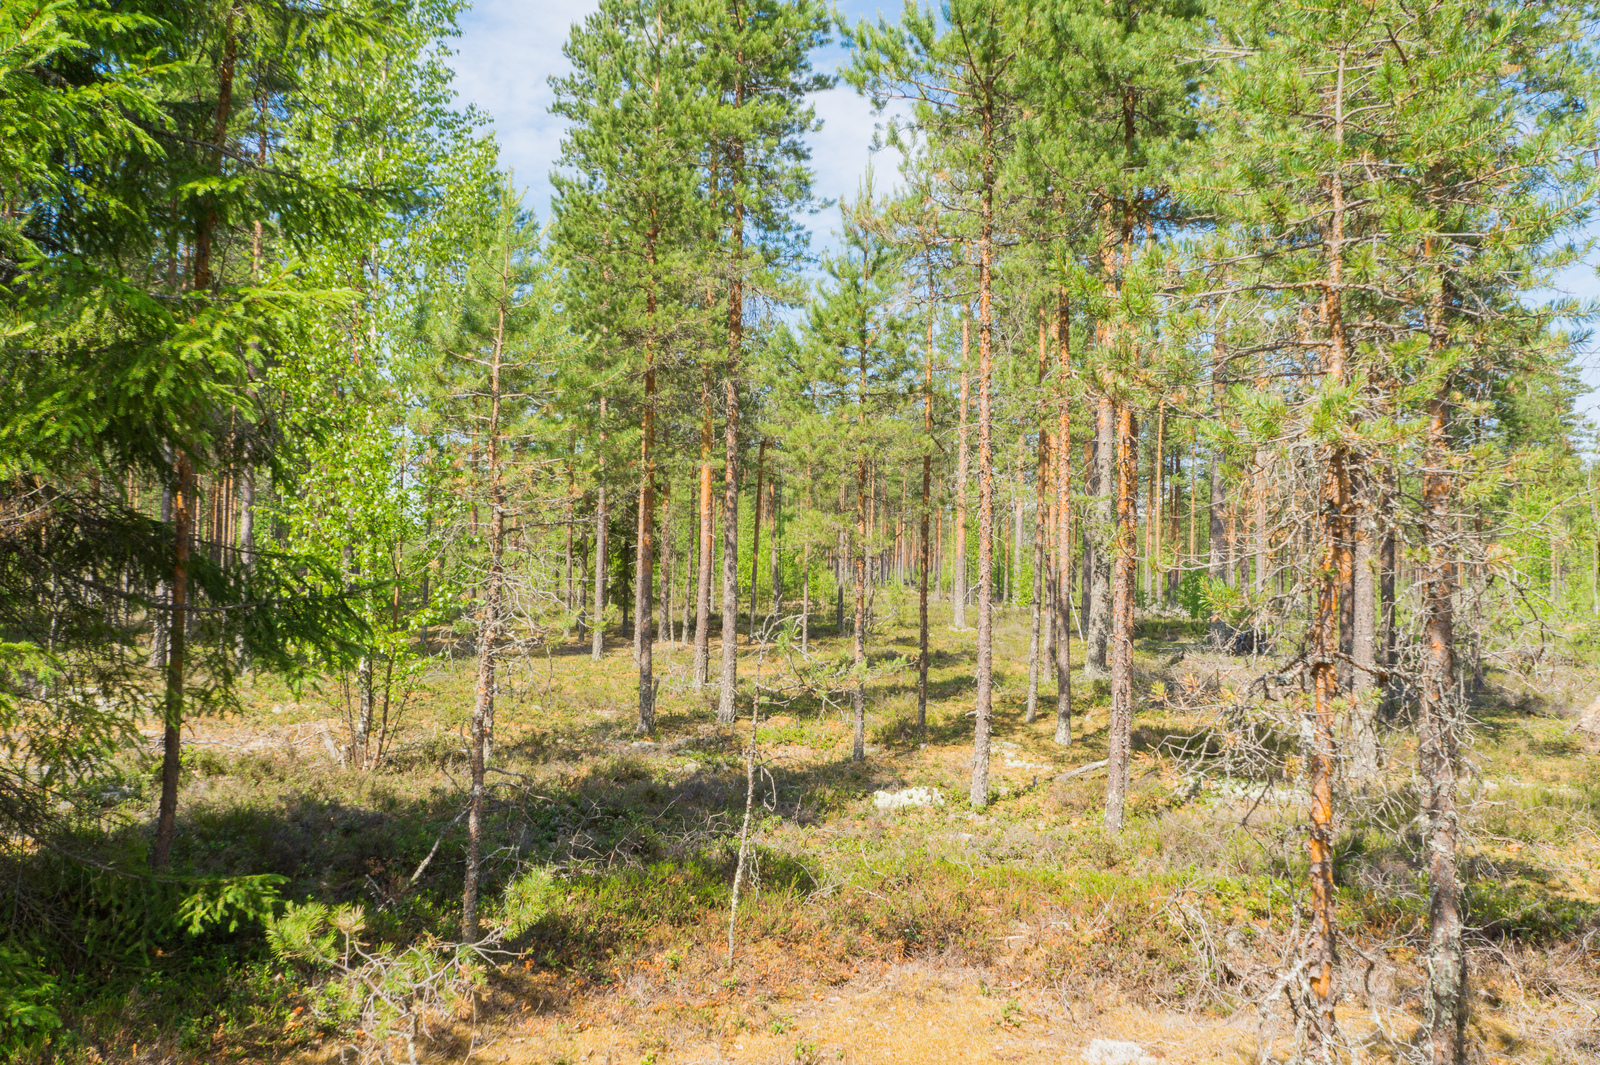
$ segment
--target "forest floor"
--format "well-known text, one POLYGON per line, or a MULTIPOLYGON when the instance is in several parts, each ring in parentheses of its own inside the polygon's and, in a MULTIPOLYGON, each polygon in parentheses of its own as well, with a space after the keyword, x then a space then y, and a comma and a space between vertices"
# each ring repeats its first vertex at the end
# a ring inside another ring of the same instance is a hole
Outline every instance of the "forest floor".
MULTIPOLYGON (((1191 623, 1141 623, 1129 826, 1116 836, 1101 829, 1108 692, 1075 670, 1074 745, 1054 744, 1053 683, 1046 679, 1037 721, 1025 722, 1027 613, 1003 611, 997 626, 992 803, 980 813, 969 808, 973 632, 952 630, 947 604, 936 604, 926 734, 916 728, 915 599, 881 592, 871 655, 866 762, 852 763, 847 708, 817 697, 815 685, 846 661, 849 641, 818 632, 802 667, 771 646, 741 645, 741 674, 773 688, 762 713, 752 850, 758 887, 740 905, 729 966, 729 891, 745 804, 748 704, 733 731, 714 726, 712 694, 692 691, 688 650, 657 645, 661 689, 655 734, 635 737, 636 675, 627 641, 613 638, 599 664, 576 641, 507 663, 496 718, 486 917, 516 884, 542 884, 538 916, 504 941, 476 992, 416 1043, 417 1060, 566 1063, 1077 1062, 1108 1053, 1104 1039, 1138 1044, 1127 1061, 1181 1063, 1288 1060, 1298 1039, 1280 976, 1294 956, 1305 861, 1294 743, 1238 716, 1243 694, 1269 663, 1215 652, 1191 623), (873 796, 912 787, 934 788, 942 804, 884 811, 873 796)), ((266 676, 245 683, 238 713, 196 721, 188 735, 177 860, 208 875, 278 872, 286 899, 362 904, 370 945, 444 941, 454 934, 462 863, 463 731, 471 703, 471 661, 437 657, 395 693, 396 740, 382 769, 362 773, 343 764, 345 691, 333 680, 292 693, 266 676)), ((1600 759, 1571 720, 1600 688, 1595 671, 1574 667, 1533 679, 1496 674, 1478 703, 1463 793, 1473 961, 1473 1035, 1482 1061, 1577 1064, 1600 1062, 1600 759)), ((310 973, 271 957, 258 930, 168 950, 133 984, 110 982, 79 995, 64 1060, 353 1062, 354 1039, 310 973)), ((1367 1060, 1409 1060, 1419 1020, 1426 898, 1410 793, 1412 744, 1400 722, 1386 733, 1383 778, 1347 795, 1339 852, 1343 1038, 1367 1060)), ((124 803, 129 833, 143 832, 154 788, 124 803)), ((1292 723, 1295 691, 1273 687, 1274 706, 1292 723)))

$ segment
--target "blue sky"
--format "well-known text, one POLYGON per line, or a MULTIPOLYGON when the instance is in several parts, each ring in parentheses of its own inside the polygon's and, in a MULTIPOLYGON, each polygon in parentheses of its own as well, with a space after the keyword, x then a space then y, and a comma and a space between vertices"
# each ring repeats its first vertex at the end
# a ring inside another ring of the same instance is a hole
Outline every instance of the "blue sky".
MULTIPOLYGON (((526 201, 543 220, 549 216, 549 172, 558 153, 563 124, 547 111, 553 97, 547 79, 568 69, 561 50, 572 25, 597 8, 591 0, 479 0, 460 19, 462 35, 455 43, 456 88, 462 101, 475 104, 492 118, 504 165, 513 170, 517 184, 526 188, 526 201)), ((854 195, 872 158, 869 148, 879 119, 854 91, 842 85, 813 98, 824 128, 811 138, 818 196, 833 199, 854 195)), ((1579 401, 1580 409, 1600 421, 1600 369, 1591 343, 1584 359, 1584 379, 1591 391, 1579 401)), ((1587 299, 1600 299, 1600 284, 1591 266, 1570 270, 1559 280, 1563 291, 1587 299)), ((835 5, 847 22, 876 18, 880 11, 896 17, 901 3, 849 0, 835 5)), ((817 245, 826 246, 837 215, 830 209, 812 219, 817 245)), ((818 70, 835 71, 845 54, 836 44, 820 53, 815 61, 818 70)), ((885 154, 873 163, 880 189, 896 170, 898 158, 885 154)))
MULTIPOLYGON (((562 122, 547 112, 553 97, 547 78, 569 71, 561 50, 571 27, 598 7, 592 0, 479 0, 460 18, 462 35, 455 43, 456 88, 462 100, 475 104, 493 118, 503 164, 514 171, 516 183, 526 188, 526 201, 542 219, 548 218, 550 193, 548 175, 558 153, 562 122)), ((875 119, 867 102, 846 85, 815 95, 813 102, 824 128, 811 138, 818 196, 830 199, 854 195, 868 164, 875 119)), ((897 15, 900 5, 858 2, 837 4, 842 16, 852 23, 862 18, 876 18, 879 8, 897 15)), ((824 50, 813 62, 820 71, 834 71, 845 54, 837 45, 824 50)), ((830 209, 811 220, 819 238, 824 238, 837 216, 830 209)), ((875 162, 880 184, 896 169, 897 156, 875 162)))

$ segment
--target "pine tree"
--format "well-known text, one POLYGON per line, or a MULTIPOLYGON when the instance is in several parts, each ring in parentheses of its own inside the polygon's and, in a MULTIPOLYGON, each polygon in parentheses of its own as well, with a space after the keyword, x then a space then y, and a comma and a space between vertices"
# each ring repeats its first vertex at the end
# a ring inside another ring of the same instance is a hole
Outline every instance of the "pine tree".
POLYGON ((570 122, 559 164, 572 173, 555 172, 555 243, 563 255, 571 294, 567 302, 612 358, 626 358, 639 387, 639 501, 635 609, 639 628, 637 732, 645 736, 654 730, 653 603, 655 590, 658 385, 659 361, 692 290, 685 286, 683 265, 705 238, 708 218, 696 166, 703 150, 696 125, 708 115, 701 84, 712 75, 700 66, 698 7, 673 0, 618 0, 606 3, 573 32, 564 50, 575 72, 555 82, 557 97, 553 110, 570 122))
POLYGON ((970 212, 975 259, 978 338, 978 473, 979 487, 978 566, 979 574, 974 759, 969 800, 977 809, 988 805, 993 656, 994 501, 994 279, 998 189, 1009 146, 1013 114, 1009 73, 1015 54, 997 6, 976 2, 947 4, 940 20, 908 3, 898 26, 861 24, 849 35, 858 50, 847 77, 880 107, 892 97, 908 101, 946 176, 974 198, 960 201, 960 210, 970 212))
POLYGON ((854 630, 851 693, 853 721, 852 760, 863 761, 865 756, 866 637, 870 621, 868 606, 868 559, 871 537, 868 517, 869 469, 897 452, 898 413, 908 394, 910 364, 897 305, 901 295, 903 252, 879 236, 870 180, 855 203, 842 206, 842 249, 823 257, 824 284, 809 312, 805 328, 809 357, 803 379, 810 382, 809 397, 821 410, 842 486, 853 480, 844 470, 853 468, 854 509, 850 524, 854 630))
POLYGON ((721 0, 708 20, 701 40, 718 106, 707 115, 708 148, 718 164, 711 194, 727 236, 723 269, 728 284, 724 394, 722 634, 718 723, 731 726, 736 712, 737 675, 739 435, 747 288, 785 270, 803 247, 804 237, 793 216, 811 202, 811 176, 804 136, 816 123, 806 96, 831 85, 831 78, 812 72, 809 53, 826 41, 830 18, 817 0, 721 0))

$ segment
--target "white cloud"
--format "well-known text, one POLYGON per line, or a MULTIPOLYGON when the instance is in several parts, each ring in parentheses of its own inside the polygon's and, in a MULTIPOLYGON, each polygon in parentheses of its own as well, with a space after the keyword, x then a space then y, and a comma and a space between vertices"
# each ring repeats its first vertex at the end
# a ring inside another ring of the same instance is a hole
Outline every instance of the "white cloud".
MULTIPOLYGON (((526 201, 543 219, 548 217, 551 192, 548 176, 558 156, 565 123, 548 111, 554 97, 548 79, 571 70, 561 51, 573 26, 598 8, 598 0, 562 0, 528 3, 517 0, 480 0, 461 17, 461 32, 452 61, 459 102, 473 104, 491 117, 503 165, 514 172, 516 183, 527 190, 526 201)), ((869 152, 875 128, 882 120, 874 116, 867 101, 842 84, 813 97, 823 129, 810 137, 816 178, 814 190, 819 199, 854 198, 871 160, 877 189, 888 192, 894 182, 900 160, 895 151, 869 152)), ((816 245, 829 245, 837 217, 834 207, 802 220, 816 232, 816 245)), ((817 69, 833 73, 846 59, 845 51, 836 45, 821 50, 814 59, 817 69)), ((846 18, 876 17, 878 8, 856 3, 845 5, 846 18)))
POLYGON ((563 122, 548 111, 554 96, 547 79, 571 70, 561 51, 572 26, 599 7, 595 0, 560 0, 528 3, 521 0, 480 0, 461 17, 461 33, 452 62, 460 101, 473 104, 492 117, 503 165, 514 172, 516 183, 528 190, 527 200, 543 220, 547 217, 550 192, 548 176, 558 154, 563 122))

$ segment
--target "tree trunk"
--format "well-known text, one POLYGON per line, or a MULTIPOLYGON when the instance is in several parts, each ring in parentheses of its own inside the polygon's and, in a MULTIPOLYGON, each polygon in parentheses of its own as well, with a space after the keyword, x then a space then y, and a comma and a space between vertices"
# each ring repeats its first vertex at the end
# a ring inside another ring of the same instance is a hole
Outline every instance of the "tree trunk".
POLYGON ((1395 474, 1392 466, 1385 470, 1385 479, 1380 512, 1383 522, 1383 532, 1380 560, 1379 594, 1382 635, 1382 665, 1391 675, 1385 685, 1382 712, 1386 715, 1392 715, 1396 698, 1396 685, 1391 676, 1397 662, 1396 590, 1397 556, 1397 537, 1394 511, 1396 496, 1395 474))
MULTIPOLYGON (((609 520, 606 489, 603 479, 605 475, 605 432, 603 427, 600 432, 599 476, 601 480, 597 488, 594 581, 594 598, 591 653, 592 660, 598 662, 603 658, 605 614, 607 606, 607 578, 608 562, 607 545, 609 520)), ((602 395, 599 406, 599 416, 602 427, 606 418, 607 399, 602 395)))
POLYGON ((486 452, 491 514, 488 573, 484 591, 477 657, 476 697, 471 720, 470 779, 471 792, 468 819, 468 851, 463 890, 462 937, 468 943, 476 940, 478 933, 477 906, 482 850, 482 823, 485 798, 485 768, 493 744, 496 686, 495 647, 500 630, 504 556, 506 500, 500 434, 503 366, 507 308, 512 298, 508 246, 502 264, 501 291, 490 364, 490 410, 486 430, 486 452))
MULTIPOLYGON (((1033 574, 1030 616, 1030 639, 1028 659, 1028 683, 1024 723, 1033 723, 1036 719, 1042 654, 1047 653, 1041 643, 1046 588, 1044 576, 1049 557, 1047 546, 1050 525, 1049 520, 1049 433, 1048 420, 1041 417, 1036 450, 1036 464, 1033 574)), ((1038 383, 1042 389, 1048 370, 1048 310, 1041 306, 1039 324, 1038 383)))
POLYGON ((782 508, 781 503, 780 484, 775 471, 768 488, 768 511, 770 524, 769 545, 769 616, 781 617, 783 606, 783 593, 781 563, 782 508))
POLYGON ((655 446, 656 398, 656 370, 655 359, 657 340, 654 319, 657 307, 654 279, 656 233, 652 230, 647 236, 647 258, 653 275, 646 296, 647 330, 645 348, 644 404, 641 438, 641 479, 635 610, 636 614, 638 661, 638 711, 635 734, 646 736, 654 732, 654 708, 655 680, 653 675, 654 615, 653 601, 654 582, 656 463, 655 446))
POLYGON ((1350 774, 1354 781, 1369 781, 1378 773, 1377 717, 1378 705, 1374 682, 1376 665, 1376 557, 1373 512, 1365 493, 1359 493, 1355 519, 1352 559, 1352 662, 1350 691, 1353 699, 1350 774))
MULTIPOLYGON (((724 480, 721 673, 717 722, 730 727, 735 721, 738 677, 737 644, 738 592, 738 486, 739 372, 742 351, 743 317, 742 263, 744 218, 742 201, 735 197, 730 232, 732 271, 727 319, 727 368, 725 382, 726 417, 724 439, 724 480)), ((736 141, 733 147, 734 173, 742 176, 743 144, 736 141)), ((736 106, 742 104, 742 88, 736 91, 736 106)))
POLYGON ((1071 365, 1069 304, 1064 290, 1058 293, 1056 329, 1057 366, 1056 374, 1057 422, 1054 451, 1055 467, 1056 568, 1053 599, 1054 615, 1047 629, 1053 636, 1056 677, 1056 714, 1055 743, 1064 746, 1071 746, 1071 616, 1072 557, 1068 546, 1072 540, 1070 465, 1071 451, 1070 395, 1071 365))
POLYGON ((757 629, 756 624, 758 593, 758 579, 760 555, 760 537, 763 514, 765 461, 767 441, 763 435, 758 445, 758 462, 753 507, 750 599, 748 629, 752 642, 756 637, 757 629))
POLYGON ((711 596, 713 576, 714 540, 712 470, 711 456, 713 444, 713 430, 710 367, 703 369, 702 384, 701 459, 699 487, 699 526, 695 637, 693 661, 693 687, 695 691, 702 691, 708 682, 711 596))
POLYGON ((935 445, 932 410, 935 351, 934 339, 935 319, 935 280, 930 264, 928 284, 929 308, 923 401, 924 410, 920 526, 918 699, 917 717, 919 737, 926 740, 926 715, 929 666, 929 619, 928 615, 929 571, 932 560, 932 544, 930 538, 931 478, 932 449, 935 445))
POLYGON ((1253 589, 1256 596, 1264 598, 1269 589, 1268 580, 1270 572, 1270 531, 1268 527, 1267 494, 1269 487, 1267 475, 1268 449, 1259 446, 1255 452, 1254 540, 1254 562, 1253 589))
POLYGON ((1025 442, 1019 434, 1017 454, 1014 461, 1012 503, 1012 540, 1007 558, 1005 599, 1009 607, 1014 609, 1018 606, 1019 592, 1018 568, 1023 546, 1024 482, 1023 469, 1023 447, 1025 442))
MULTIPOLYGON (((1320 512, 1321 557, 1318 573, 1316 606, 1310 633, 1313 698, 1310 705, 1309 738, 1310 827, 1307 841, 1311 903, 1311 925, 1307 949, 1312 1039, 1326 1049, 1335 1027, 1335 970, 1338 963, 1334 857, 1335 702, 1342 696, 1337 661, 1341 643, 1341 598, 1350 586, 1351 569, 1349 520, 1351 508, 1348 446, 1339 441, 1325 452, 1320 512)), ((1340 388, 1346 381, 1347 340, 1342 315, 1342 247, 1344 240, 1344 194, 1341 168, 1336 168, 1328 185, 1332 202, 1325 236, 1328 258, 1328 279, 1324 287, 1322 316, 1327 325, 1329 344, 1323 376, 1324 388, 1340 388)), ((1336 125, 1336 136, 1342 145, 1343 56, 1341 52, 1336 106, 1341 116, 1336 125)))
MULTIPOLYGON (((979 305, 978 473, 979 483, 979 588, 973 773, 969 797, 972 807, 983 809, 988 803, 993 654, 994 457, 992 443, 993 409, 992 371, 993 367, 992 246, 994 175, 992 154, 987 154, 984 163, 984 186, 980 202, 978 301, 979 305)), ((992 136, 992 115, 985 115, 985 137, 992 136)), ((992 142, 986 145, 986 153, 992 153, 992 142)))
MULTIPOLYGON (((175 446, 177 482, 172 496, 175 534, 166 661, 166 682, 163 704, 163 752, 162 785, 151 865, 163 869, 169 864, 175 829, 177 793, 181 763, 181 739, 186 677, 186 640, 189 611, 188 571, 194 535, 196 477, 191 455, 180 446, 175 446)), ((218 94, 210 156, 213 168, 219 172, 229 116, 238 42, 234 34, 234 10, 230 7, 226 24, 224 50, 218 73, 218 94)), ((212 289, 211 252, 216 217, 214 200, 206 197, 196 229, 191 280, 193 292, 206 294, 212 289)))
POLYGON ((803 656, 809 653, 809 620, 811 600, 809 582, 810 568, 809 564, 810 550, 810 545, 807 541, 802 548, 802 571, 801 575, 802 591, 801 632, 801 652, 803 656))
MULTIPOLYGON (((170 612, 167 615, 153 618, 151 647, 146 666, 152 670, 165 670, 167 666, 168 634, 170 623, 170 612)), ((160 518, 163 525, 173 521, 173 491, 171 485, 163 484, 160 506, 160 518)), ((161 582, 156 589, 156 599, 168 599, 170 605, 170 585, 166 582, 161 582)))
MULTIPOLYGON (((1466 1059, 1465 1028, 1468 1010, 1467 969, 1463 943, 1463 912, 1457 860, 1459 750, 1461 719, 1453 692, 1455 676, 1453 599, 1457 582, 1450 514, 1453 493, 1450 433, 1451 394, 1449 380, 1443 380, 1429 403, 1422 494, 1424 559, 1420 574, 1424 647, 1418 714, 1418 759, 1423 786, 1429 878, 1429 934, 1427 976, 1424 998, 1425 1023, 1433 1065, 1463 1065, 1466 1059)), ((1448 339, 1445 316, 1451 299, 1442 278, 1432 298, 1429 316, 1432 352, 1440 359, 1448 339)))
POLYGON ((854 587, 853 677, 851 686, 853 735, 852 740, 852 760, 858 763, 864 761, 864 708, 866 604, 867 498, 867 460, 862 454, 857 461, 856 542, 852 560, 854 587))
POLYGON ((1116 536, 1113 552, 1113 595, 1111 649, 1111 705, 1108 732, 1108 776, 1105 823, 1106 829, 1119 833, 1123 827, 1131 756, 1133 607, 1135 585, 1138 455, 1138 427, 1130 408, 1120 405, 1116 411, 1116 536))
POLYGON ((1091 585, 1088 608, 1087 659, 1085 672, 1094 676, 1105 676, 1108 669, 1107 655, 1111 636, 1113 605, 1112 579, 1116 517, 1116 440, 1113 403, 1109 396, 1103 394, 1096 399, 1095 491, 1091 585))
MULTIPOLYGON (((567 474, 568 486, 565 519, 565 540, 563 562, 563 576, 562 597, 563 607, 569 614, 573 611, 574 591, 573 568, 574 555, 575 485, 575 472, 569 461, 567 465, 567 474)), ((569 437, 569 455, 574 449, 573 440, 569 437)))
POLYGON ((962 371, 960 375, 958 406, 958 452, 956 482, 956 509, 953 558, 953 628, 960 630, 967 628, 966 610, 968 595, 967 566, 967 488, 969 477, 969 451, 967 414, 969 390, 969 353, 970 319, 963 313, 962 324, 962 371))
POLYGON ((660 574, 659 615, 656 637, 670 646, 675 638, 672 615, 673 587, 676 557, 673 518, 673 504, 670 475, 663 478, 659 509, 663 516, 659 527, 657 553, 660 559, 659 566, 660 574))
MULTIPOLYGON (((1212 449, 1209 466, 1208 530, 1208 575, 1212 581, 1227 583, 1230 565, 1225 525, 1226 491, 1223 481, 1223 457, 1221 448, 1212 449)), ((1226 372, 1228 323, 1225 317, 1219 316, 1215 329, 1211 375, 1211 416, 1219 420, 1223 417, 1224 397, 1224 376, 1226 372)), ((1210 620, 1210 628, 1214 638, 1220 641, 1227 637, 1227 625, 1221 617, 1213 616, 1210 620)))
POLYGON ((1045 574, 1050 558, 1047 548, 1050 527, 1048 495, 1049 475, 1049 431, 1041 426, 1039 433, 1036 480, 1032 596, 1030 619, 1029 672, 1025 721, 1032 724, 1036 719, 1042 657, 1048 652, 1042 644, 1043 619, 1045 614, 1045 574))
POLYGON ((162 783, 151 863, 154 868, 165 868, 169 863, 175 828, 177 794, 181 764, 181 732, 184 704, 186 633, 188 613, 188 572, 193 536, 195 473, 187 453, 179 450, 177 465, 177 483, 172 491, 172 515, 174 526, 174 558, 169 590, 169 612, 166 654, 166 683, 163 706, 163 748, 162 783))
POLYGON ((1465 1025, 1467 1014, 1467 973, 1463 942, 1463 914, 1456 853, 1458 824, 1456 785, 1459 773, 1459 719, 1454 698, 1453 596, 1456 581, 1449 527, 1450 486, 1448 425, 1450 396, 1443 385, 1429 404, 1428 460, 1424 477, 1424 534, 1427 538, 1426 560, 1420 576, 1423 594, 1424 661, 1419 704, 1419 768, 1424 790, 1429 878, 1429 933, 1425 1019, 1434 1065, 1458 1065, 1465 1061, 1465 1025))

